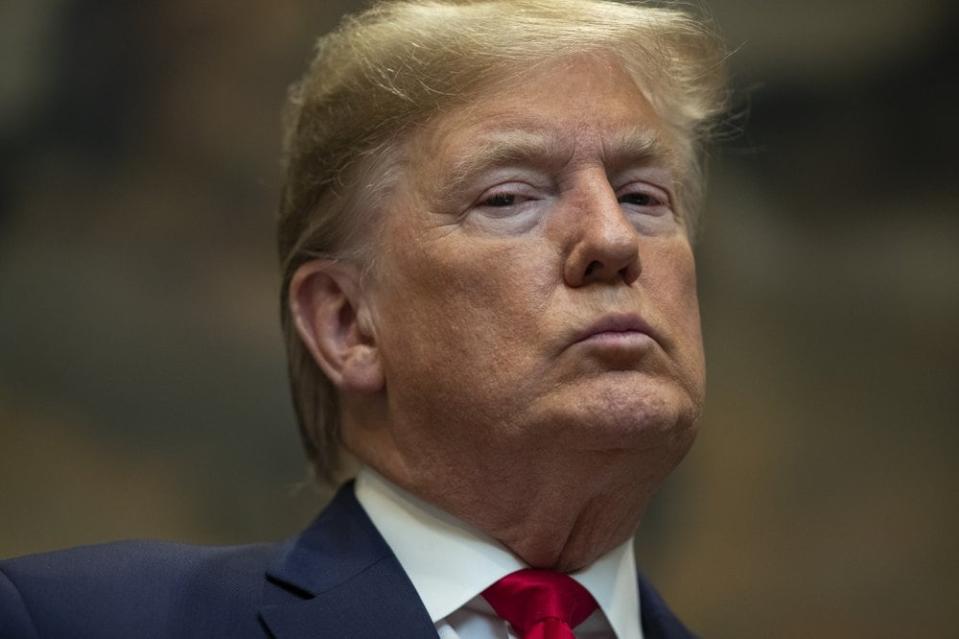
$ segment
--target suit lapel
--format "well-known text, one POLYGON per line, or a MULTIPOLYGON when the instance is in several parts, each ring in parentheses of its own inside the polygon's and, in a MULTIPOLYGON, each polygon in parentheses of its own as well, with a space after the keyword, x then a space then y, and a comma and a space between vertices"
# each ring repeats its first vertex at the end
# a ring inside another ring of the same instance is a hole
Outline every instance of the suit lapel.
POLYGON ((676 618, 659 594, 645 578, 640 574, 638 578, 641 616, 641 623, 644 639, 697 639, 694 635, 676 618))
POLYGON ((340 489, 333 501, 304 533, 286 544, 281 555, 267 571, 267 579, 279 588, 268 594, 267 604, 260 608, 261 619, 276 639, 291 639, 357 637, 389 637, 399 639, 435 639, 437 635, 433 624, 407 575, 356 499, 351 482, 340 489))
MULTIPOLYGON (((415 589, 394 555, 356 499, 351 482, 342 487, 330 504, 304 533, 283 545, 280 554, 267 571, 267 579, 274 587, 266 591, 266 604, 259 609, 262 621, 276 639, 362 638, 387 637, 394 639, 437 639, 437 633, 415 589)), ((642 624, 645 639, 690 639, 694 637, 672 613, 652 586, 640 574, 639 584, 642 624)))

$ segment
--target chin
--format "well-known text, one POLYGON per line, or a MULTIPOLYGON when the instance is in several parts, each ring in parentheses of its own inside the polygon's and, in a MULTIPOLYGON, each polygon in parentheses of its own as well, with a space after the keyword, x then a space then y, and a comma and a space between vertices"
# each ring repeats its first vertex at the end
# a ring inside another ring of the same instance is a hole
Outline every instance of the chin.
POLYGON ((694 439, 696 430, 695 424, 700 412, 701 401, 671 380, 647 380, 642 383, 594 383, 555 404, 549 421, 560 429, 555 435, 567 440, 571 446, 581 450, 642 449, 679 447, 688 449, 694 439))

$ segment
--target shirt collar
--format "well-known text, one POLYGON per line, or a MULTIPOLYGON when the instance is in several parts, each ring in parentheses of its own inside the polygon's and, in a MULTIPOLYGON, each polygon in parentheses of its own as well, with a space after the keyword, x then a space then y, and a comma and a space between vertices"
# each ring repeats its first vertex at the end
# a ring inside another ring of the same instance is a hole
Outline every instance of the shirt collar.
MULTIPOLYGON (((478 595, 488 586, 510 573, 528 567, 523 561, 489 536, 396 486, 371 469, 364 466, 357 476, 355 487, 356 497, 394 553, 413 584, 434 623, 448 616, 478 595)), ((631 540, 611 551, 586 568, 570 574, 593 595, 619 639, 642 639, 636 569, 631 540)))

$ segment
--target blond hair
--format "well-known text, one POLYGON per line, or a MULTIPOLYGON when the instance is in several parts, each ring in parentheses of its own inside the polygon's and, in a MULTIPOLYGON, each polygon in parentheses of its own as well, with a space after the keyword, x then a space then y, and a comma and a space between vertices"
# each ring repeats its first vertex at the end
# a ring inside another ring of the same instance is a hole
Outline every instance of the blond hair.
POLYGON ((317 476, 333 482, 339 463, 340 419, 337 392, 302 343, 294 327, 287 298, 291 277, 301 264, 316 258, 352 260, 365 267, 372 263, 370 229, 386 193, 402 170, 401 141, 438 111, 469 100, 496 76, 520 75, 541 64, 574 54, 595 53, 617 56, 662 120, 673 129, 685 155, 682 194, 689 228, 693 226, 702 196, 702 146, 725 103, 724 48, 703 22, 681 11, 603 0, 400 0, 380 3, 358 15, 345 18, 337 30, 319 39, 315 57, 303 79, 290 90, 285 139, 286 179, 279 210, 279 251, 283 274, 281 308, 294 404, 304 445, 317 476))

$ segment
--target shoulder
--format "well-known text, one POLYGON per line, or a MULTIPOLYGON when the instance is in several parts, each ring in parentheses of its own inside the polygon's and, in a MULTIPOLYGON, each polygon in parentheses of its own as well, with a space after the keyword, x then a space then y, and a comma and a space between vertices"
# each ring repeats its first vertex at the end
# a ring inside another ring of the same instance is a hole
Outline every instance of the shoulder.
POLYGON ((249 620, 256 621, 256 607, 262 599, 266 566, 276 552, 276 546, 201 547, 159 542, 132 541, 83 547, 0 561, 0 636, 13 639, 39 637, 111 637, 230 636, 230 629, 249 620), (190 632, 183 632, 185 620, 190 620, 190 632))

